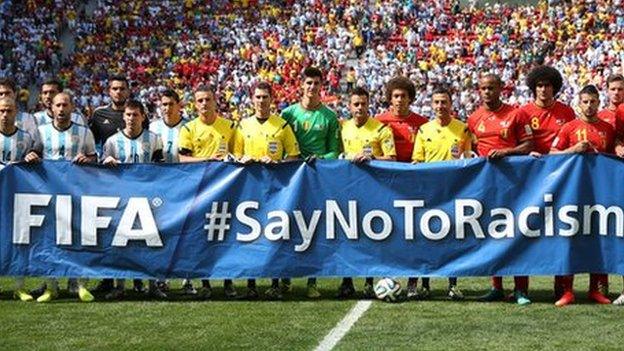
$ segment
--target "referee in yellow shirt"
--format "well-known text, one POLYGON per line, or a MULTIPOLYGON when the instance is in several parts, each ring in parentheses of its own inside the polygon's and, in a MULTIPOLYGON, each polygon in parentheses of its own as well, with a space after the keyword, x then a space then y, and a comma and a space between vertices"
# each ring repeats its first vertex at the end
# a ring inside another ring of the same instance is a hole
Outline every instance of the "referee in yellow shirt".
MULTIPOLYGON (((413 163, 444 161, 458 159, 464 157, 468 157, 471 153, 471 135, 466 125, 452 116, 451 94, 449 90, 443 87, 434 88, 432 95, 432 109, 435 115, 433 120, 422 125, 417 133, 412 157, 413 163)), ((457 286, 457 278, 449 277, 448 297, 453 300, 464 300, 463 294, 457 286)), ((430 291, 429 278, 422 278, 422 289, 416 292, 412 292, 412 297, 418 299, 426 299, 430 297, 430 291)), ((416 289, 417 278, 411 278, 415 280, 412 288, 416 289)))
MULTIPOLYGON (((180 162, 198 162, 210 160, 224 160, 228 154, 232 151, 236 124, 233 122, 218 116, 216 102, 214 93, 212 89, 206 86, 200 86, 194 92, 194 101, 198 116, 194 119, 183 126, 179 133, 178 148, 180 162)), ((212 292, 209 280, 202 280, 202 287, 199 292, 199 298, 207 299, 211 297, 212 292)), ((232 282, 232 280, 224 280, 224 292, 227 298, 235 298, 237 294, 232 282)))
MULTIPOLYGON (((396 153, 393 134, 390 128, 377 120, 369 116, 369 92, 360 86, 351 91, 349 106, 352 118, 342 123, 341 136, 344 151, 343 157, 350 160, 355 163, 363 163, 372 160, 396 160, 396 153)), ((344 278, 339 289, 338 294, 338 298, 347 298, 352 297, 355 293, 352 278, 344 278)), ((364 286, 364 298, 374 298, 373 277, 367 277, 364 286)))
MULTIPOLYGON (((252 117, 241 120, 236 130, 234 141, 234 154, 240 162, 245 164, 254 162, 275 163, 298 159, 300 154, 298 143, 291 127, 286 121, 277 115, 271 114, 272 96, 272 89, 270 83, 260 82, 253 89, 252 101, 254 106, 255 113, 252 117)), ((271 288, 264 292, 269 299, 281 299, 282 297, 278 279, 273 279, 271 288)), ((249 279, 246 297, 251 300, 258 297, 255 279, 249 279)))

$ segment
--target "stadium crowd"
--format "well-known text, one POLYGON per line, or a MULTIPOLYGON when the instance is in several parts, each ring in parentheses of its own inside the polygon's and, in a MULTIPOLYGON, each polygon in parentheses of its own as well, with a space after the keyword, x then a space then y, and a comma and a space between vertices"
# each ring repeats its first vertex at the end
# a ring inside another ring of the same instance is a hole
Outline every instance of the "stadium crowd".
POLYGON ((22 2, 3 2, 12 16, 2 23, 1 40, 4 54, 0 70, 15 76, 22 89, 43 81, 46 73, 59 73, 60 80, 79 97, 78 106, 85 115, 107 101, 106 89, 110 71, 129 75, 137 97, 154 111, 159 91, 172 86, 186 101, 190 101, 192 87, 202 82, 217 83, 220 109, 226 117, 236 118, 250 113, 251 101, 247 85, 259 79, 275 82, 276 105, 280 109, 297 99, 298 72, 305 66, 314 65, 327 72, 328 86, 323 93, 325 101, 343 117, 348 117, 348 110, 340 98, 351 86, 363 86, 373 93, 370 112, 377 114, 386 107, 383 86, 394 75, 404 75, 416 82, 418 94, 411 109, 425 116, 431 116, 428 100, 431 86, 443 79, 454 88, 454 106, 462 120, 479 104, 474 98, 477 71, 495 70, 506 83, 504 95, 511 104, 521 105, 530 99, 529 90, 521 83, 535 62, 554 65, 566 78, 560 100, 570 104, 582 86, 591 83, 602 86, 606 77, 622 70, 624 34, 624 8, 620 0, 541 2, 537 5, 460 6, 457 1, 414 2, 393 0, 356 2, 344 0, 274 1, 144 1, 98 0, 94 13, 90 15, 66 1, 31 0, 22 2), (60 33, 65 28, 75 34, 76 46, 74 53, 65 58, 59 57, 60 33))
MULTIPOLYGON (((3 163, 49 159, 66 159, 80 164, 99 161, 112 167, 120 163, 157 162, 193 162, 233 158, 242 163, 345 158, 360 164, 373 159, 415 163, 445 161, 473 155, 495 159, 510 155, 597 152, 624 155, 624 79, 622 74, 624 14, 620 1, 593 1, 517 7, 498 5, 482 8, 445 1, 424 4, 394 1, 215 1, 200 6, 194 1, 130 2, 99 0, 92 16, 62 1, 31 1, 7 6, 16 17, 2 23, 2 49, 11 51, 0 63, 3 75, 14 79, 0 78, 0 134, 3 163), (61 58, 59 35, 63 28, 76 32, 76 52, 61 58), (33 83, 40 87, 39 103, 34 114, 26 113, 23 87, 33 83), (56 71, 58 79, 46 78, 56 71)), ((557 276, 554 283, 557 307, 574 303, 573 276, 557 276)), ((588 297, 598 303, 608 303, 606 274, 592 273, 588 297)), ((124 298, 125 281, 104 279, 95 290, 111 299, 124 298)), ((407 288, 408 298, 430 298, 429 278, 410 277, 407 288)), ((528 305, 528 277, 516 277, 512 300, 528 305)), ((38 302, 50 302, 58 293, 58 282, 52 278, 35 294, 38 302)), ((278 299, 289 290, 290 280, 274 279, 266 297, 278 299)), ((86 279, 70 279, 70 287, 84 302, 95 299, 86 288, 86 279)), ((492 278, 492 289, 482 300, 491 301, 504 299, 501 277, 492 278)), ((166 282, 149 280, 149 293, 165 299, 166 282)), ((464 299, 456 278, 449 278, 448 297, 454 300, 464 299)), ((355 295, 353 280, 345 277, 338 292, 342 298, 355 295)), ((15 297, 26 302, 33 299, 18 277, 15 297)), ((315 278, 308 279, 308 297, 319 297, 315 278)), ((237 296, 232 280, 225 280, 224 290, 227 297, 237 296)), ((247 298, 259 297, 254 280, 248 280, 247 298)), ((372 278, 365 279, 364 296, 374 296, 372 278)), ((211 297, 210 281, 202 280, 201 297, 211 297)), ((190 281, 184 282, 185 292, 198 293, 190 281)), ((141 280, 133 281, 135 291, 143 291, 141 280)), ((624 293, 613 302, 624 306, 624 293)))

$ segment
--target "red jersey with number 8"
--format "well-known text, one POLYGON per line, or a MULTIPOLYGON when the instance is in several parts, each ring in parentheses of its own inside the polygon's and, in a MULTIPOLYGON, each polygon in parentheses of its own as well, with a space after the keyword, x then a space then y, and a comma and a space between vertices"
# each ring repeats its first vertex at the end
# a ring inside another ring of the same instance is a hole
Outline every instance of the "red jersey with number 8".
POLYGON ((520 110, 527 115, 529 126, 532 127, 535 146, 534 150, 542 154, 548 154, 554 140, 562 126, 566 123, 575 119, 575 114, 572 108, 560 102, 556 101, 554 104, 547 108, 538 107, 535 103, 530 103, 521 107, 520 110))

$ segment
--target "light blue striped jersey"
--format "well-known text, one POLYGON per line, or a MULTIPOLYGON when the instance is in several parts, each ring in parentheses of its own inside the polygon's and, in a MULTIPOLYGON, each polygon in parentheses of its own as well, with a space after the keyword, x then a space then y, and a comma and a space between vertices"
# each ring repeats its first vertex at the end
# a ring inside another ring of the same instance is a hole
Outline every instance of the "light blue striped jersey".
POLYGON ((31 134, 18 128, 12 135, 6 135, 0 132, 0 154, 2 163, 6 163, 22 161, 27 153, 33 150, 35 141, 31 134))
POLYGON ((96 154, 94 138, 88 127, 79 124, 71 123, 70 127, 65 130, 58 130, 52 122, 38 127, 38 138, 36 138, 36 149, 43 155, 43 159, 62 160, 73 160, 79 154, 83 154, 89 156, 96 154))
POLYGON ((129 138, 121 131, 108 138, 104 144, 102 160, 110 156, 122 163, 143 163, 158 162, 162 161, 162 143, 160 137, 156 134, 148 130, 144 130, 141 134, 135 138, 129 138))
POLYGON ((37 130, 37 124, 35 119, 33 115, 28 113, 19 111, 16 116, 15 125, 20 129, 29 133, 36 138, 37 130))
POLYGON ((175 163, 179 162, 178 147, 178 139, 179 131, 186 121, 182 120, 176 125, 170 128, 163 119, 159 119, 150 123, 149 130, 154 133, 160 136, 161 141, 163 148, 163 154, 164 162, 169 163, 175 163))
MULTIPOLYGON (((53 119, 53 116, 49 114, 47 110, 43 110, 35 113, 33 116, 38 127, 47 124, 52 123, 53 119)), ((87 126, 86 118, 80 114, 72 111, 71 116, 71 120, 72 122, 80 125, 87 126)))

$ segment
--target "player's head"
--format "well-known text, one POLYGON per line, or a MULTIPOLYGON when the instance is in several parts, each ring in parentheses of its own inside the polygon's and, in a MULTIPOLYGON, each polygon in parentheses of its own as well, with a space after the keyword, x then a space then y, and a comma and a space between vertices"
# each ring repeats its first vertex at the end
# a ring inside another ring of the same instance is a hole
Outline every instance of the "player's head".
POLYGON ((17 89, 15 81, 9 78, 0 78, 0 98, 7 97, 14 99, 16 98, 16 89, 17 89))
POLYGON ((613 105, 617 106, 624 103, 624 76, 620 74, 615 74, 608 77, 607 82, 607 86, 609 101, 613 105))
POLYGON ((592 118, 597 114, 600 103, 600 95, 598 89, 593 85, 588 85, 581 90, 579 94, 579 104, 581 111, 585 117, 592 118))
POLYGON ((436 118, 447 118, 451 113, 452 103, 452 99, 450 90, 445 86, 438 86, 433 89, 431 101, 432 107, 436 118))
POLYGON ((537 100, 548 102, 554 99, 561 89, 563 85, 563 78, 558 70, 549 66, 539 66, 531 70, 526 79, 527 85, 537 100))
POLYGON ((302 85, 303 93, 305 97, 315 99, 320 97, 320 93, 322 82, 323 76, 321 70, 315 67, 310 66, 304 69, 302 77, 302 85))
POLYGON ((45 81, 41 86, 40 91, 40 101, 46 109, 51 109, 52 98, 63 90, 62 85, 59 81, 54 79, 50 79, 45 81))
POLYGON ((62 124, 68 123, 71 119, 71 114, 73 110, 73 101, 72 97, 69 93, 61 92, 53 96, 51 103, 51 108, 53 115, 55 121, 62 124))
POLYGON ((12 126, 14 126, 17 113, 17 109, 15 99, 8 97, 2 97, 0 100, 0 124, 3 130, 7 130, 12 129, 12 126))
POLYGON ((491 104, 498 104, 500 101, 500 97, 503 86, 503 82, 499 76, 493 73, 487 73, 480 76, 478 81, 478 85, 479 93, 483 103, 488 105, 491 104))
POLYGON ((216 101, 213 89, 207 85, 200 85, 195 89, 194 94, 194 101, 195 107, 199 115, 206 116, 213 116, 216 112, 216 101))
POLYGON ((367 118, 369 113, 369 92, 365 89, 361 87, 357 87, 351 91, 350 96, 350 101, 349 106, 352 117, 357 119, 362 120, 367 118))
POLYGON ((268 117, 272 101, 272 89, 271 85, 267 82, 260 82, 253 87, 252 96, 252 101, 257 115, 263 117, 268 117))
POLYGON ((109 86, 108 90, 110 98, 114 104, 120 106, 125 104, 130 95, 129 84, 127 78, 123 76, 119 75, 114 75, 109 80, 109 86))
POLYGON ((144 107, 142 103, 136 100, 128 100, 124 106, 124 112, 123 117, 125 124, 126 128, 130 133, 132 135, 140 134, 145 117, 145 111, 144 107))
POLYGON ((165 121, 176 120, 180 115, 180 100, 179 96, 173 89, 168 89, 162 92, 160 100, 161 110, 165 121))
POLYGON ((404 115, 409 114, 409 107, 414 100, 416 95, 416 90, 414 85, 411 80, 406 77, 399 76, 391 79, 386 85, 386 98, 394 111, 400 115, 404 115))

